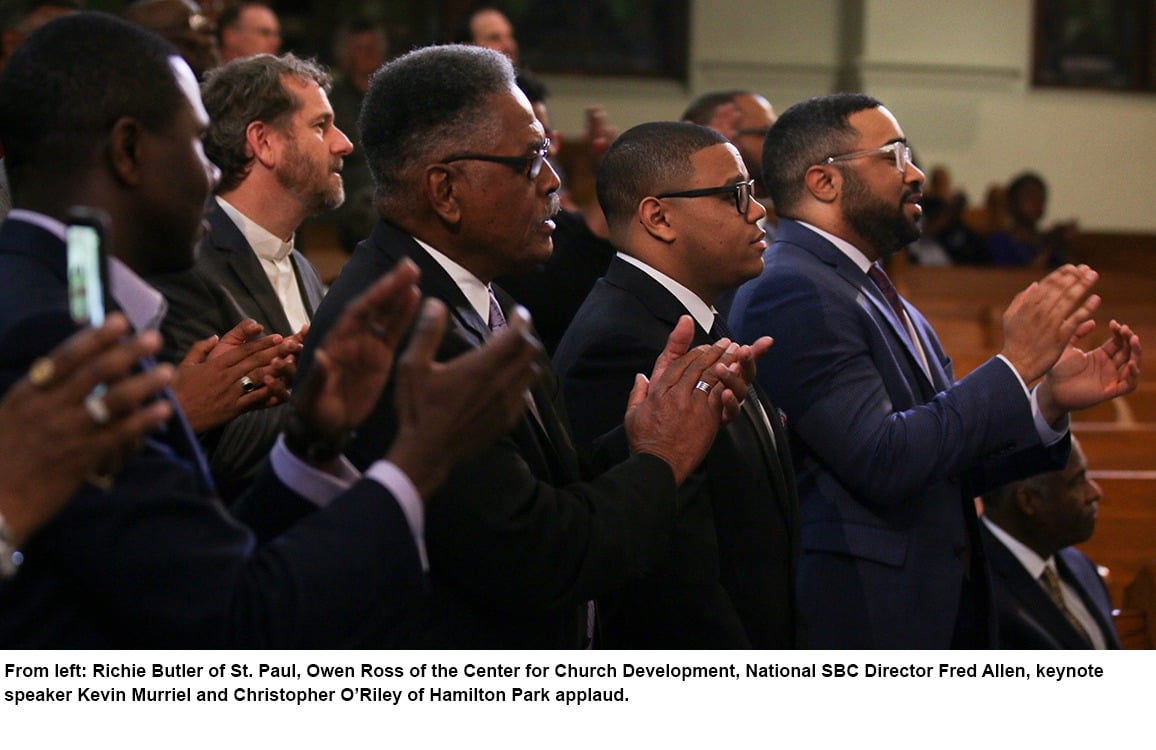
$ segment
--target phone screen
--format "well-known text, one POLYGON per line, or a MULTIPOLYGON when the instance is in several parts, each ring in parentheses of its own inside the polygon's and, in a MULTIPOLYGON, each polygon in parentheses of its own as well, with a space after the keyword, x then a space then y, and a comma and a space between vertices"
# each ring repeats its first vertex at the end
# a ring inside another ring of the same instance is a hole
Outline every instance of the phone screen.
POLYGON ((67 229, 67 267, 70 314, 77 324, 99 326, 104 323, 104 283, 102 275, 102 261, 100 253, 101 234, 96 226, 85 224, 70 224, 67 229))

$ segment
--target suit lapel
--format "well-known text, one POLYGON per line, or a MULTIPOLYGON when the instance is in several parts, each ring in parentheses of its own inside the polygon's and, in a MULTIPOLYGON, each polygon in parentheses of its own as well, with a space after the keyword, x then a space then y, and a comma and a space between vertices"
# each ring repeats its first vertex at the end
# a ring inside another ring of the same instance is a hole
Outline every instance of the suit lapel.
MULTIPOLYGON (((748 421, 760 444, 762 460, 773 481, 780 511, 788 525, 794 523, 794 494, 789 486, 786 468, 791 462, 787 436, 773 404, 755 383, 752 387, 754 398, 760 402, 766 415, 765 422, 750 395, 745 401, 739 417, 748 421), (767 422, 771 423, 774 434, 774 442, 767 430, 767 422)), ((654 316, 672 330, 680 317, 689 313, 679 300, 657 281, 640 269, 616 257, 608 268, 605 281, 638 299, 654 316)), ((712 343, 714 339, 696 322, 692 347, 712 343)))
MULTIPOLYGON (((237 280, 251 296, 261 313, 272 328, 267 333, 286 331, 293 332, 289 322, 283 311, 283 307, 258 258, 240 231, 224 211, 219 206, 209 215, 212 231, 210 235, 212 248, 237 280)), ((300 273, 297 279, 300 286, 300 273)))
MULTIPOLYGON (((458 336, 467 347, 474 348, 481 346, 490 334, 488 322, 483 320, 450 276, 412 237, 386 222, 378 222, 371 240, 390 260, 391 267, 405 257, 411 259, 421 270, 420 286, 424 295, 438 298, 446 305, 458 336)), ((538 477, 563 483, 580 479, 576 458, 567 436, 564 443, 558 441, 567 434, 540 382, 530 391, 544 422, 540 424, 528 410, 512 433, 527 459, 536 455, 539 460, 537 474, 544 468, 554 476, 538 477)), ((503 292, 498 301, 508 306, 512 300, 503 292)), ((547 360, 544 372, 553 374, 547 360)))
POLYGON ((1109 614, 1105 612, 1105 606, 1110 607, 1110 602, 1100 602, 1091 587, 1099 583, 1086 581, 1083 576, 1079 575, 1075 566, 1069 559, 1069 555, 1075 555, 1074 551, 1065 549, 1060 551, 1055 557, 1056 564, 1060 577, 1072 587, 1080 597, 1085 607, 1096 623, 1110 648, 1120 648, 1119 640, 1109 614))
MULTIPOLYGON (((853 288, 857 300, 866 298, 874 309, 876 317, 883 320, 905 353, 911 370, 915 372, 924 393, 931 389, 929 397, 939 391, 925 370, 907 329, 876 284, 849 258, 827 239, 789 219, 782 219, 779 226, 776 241, 787 241, 806 250, 834 269, 839 277, 853 288)), ((902 304, 917 331, 921 331, 921 326, 915 322, 920 316, 911 306, 909 302, 901 297, 902 304)), ((926 341, 921 336, 921 342, 930 362, 933 357, 926 341)))

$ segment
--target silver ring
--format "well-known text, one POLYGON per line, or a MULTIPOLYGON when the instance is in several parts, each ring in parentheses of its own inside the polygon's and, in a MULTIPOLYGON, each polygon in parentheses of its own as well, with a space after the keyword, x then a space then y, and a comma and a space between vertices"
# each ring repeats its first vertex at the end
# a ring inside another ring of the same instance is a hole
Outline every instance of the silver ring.
POLYGON ((103 395, 99 395, 91 392, 83 401, 83 405, 86 411, 93 421, 98 426, 103 426, 108 424, 111 416, 103 395))
POLYGON ((240 383, 243 393, 246 394, 253 392, 259 387, 249 376, 245 375, 240 378, 240 383))
POLYGON ((713 387, 713 385, 706 382, 702 380, 699 380, 694 387, 695 389, 703 392, 709 394, 713 387))

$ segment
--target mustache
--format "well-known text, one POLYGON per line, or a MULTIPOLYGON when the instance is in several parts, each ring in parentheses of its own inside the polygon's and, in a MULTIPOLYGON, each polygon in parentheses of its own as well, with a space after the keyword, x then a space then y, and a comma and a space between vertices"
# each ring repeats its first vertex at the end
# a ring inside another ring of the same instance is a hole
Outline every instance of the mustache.
POLYGON ((560 198, 556 192, 549 195, 549 204, 548 209, 543 221, 551 219, 561 211, 560 198))

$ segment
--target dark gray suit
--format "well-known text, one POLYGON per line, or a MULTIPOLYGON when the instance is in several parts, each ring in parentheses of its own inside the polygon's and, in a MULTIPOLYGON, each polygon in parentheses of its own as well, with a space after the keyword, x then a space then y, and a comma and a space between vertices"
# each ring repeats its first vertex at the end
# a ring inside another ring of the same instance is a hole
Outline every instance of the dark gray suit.
MULTIPOLYGON (((148 282, 165 295, 169 308, 161 329, 165 342, 160 358, 178 363, 196 341, 226 332, 248 317, 263 325, 265 334, 290 335, 294 333, 277 296, 256 255, 237 226, 220 207, 216 206, 208 218, 211 230, 201 243, 195 267, 183 273, 154 276, 148 282)), ((284 409, 279 407, 246 413, 222 427, 200 436, 222 496, 228 499, 236 498, 252 480, 272 446, 280 430, 284 409)), ((311 318, 326 292, 311 263, 296 250, 290 255, 307 313, 311 318)))

